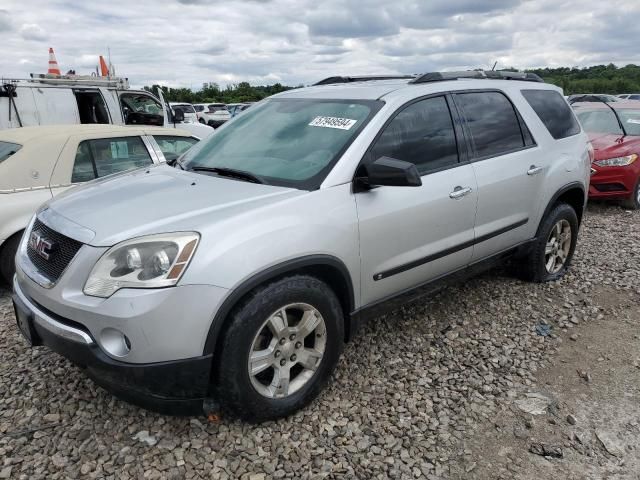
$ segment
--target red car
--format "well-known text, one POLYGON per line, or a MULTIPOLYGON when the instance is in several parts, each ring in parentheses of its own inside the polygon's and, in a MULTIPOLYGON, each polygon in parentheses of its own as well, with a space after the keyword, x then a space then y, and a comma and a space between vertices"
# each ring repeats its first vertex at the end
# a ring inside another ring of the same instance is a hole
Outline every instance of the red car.
POLYGON ((588 198, 620 200, 627 208, 640 209, 640 156, 640 101, 622 101, 611 104, 599 103, 577 103, 572 106, 585 131, 588 133, 594 149, 595 156, 592 166, 592 173, 588 198))

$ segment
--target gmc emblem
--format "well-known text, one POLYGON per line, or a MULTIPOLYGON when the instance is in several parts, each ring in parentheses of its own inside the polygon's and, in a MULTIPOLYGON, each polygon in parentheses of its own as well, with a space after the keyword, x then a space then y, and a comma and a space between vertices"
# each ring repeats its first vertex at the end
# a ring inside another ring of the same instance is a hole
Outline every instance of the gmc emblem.
POLYGON ((56 244, 46 238, 36 231, 32 231, 29 238, 29 245, 35 252, 46 260, 50 260, 49 259, 55 248, 56 244))

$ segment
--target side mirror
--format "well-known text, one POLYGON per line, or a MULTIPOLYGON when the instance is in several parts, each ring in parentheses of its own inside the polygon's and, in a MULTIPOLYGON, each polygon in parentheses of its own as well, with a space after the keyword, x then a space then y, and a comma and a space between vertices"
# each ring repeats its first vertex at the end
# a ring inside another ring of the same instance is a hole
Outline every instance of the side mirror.
POLYGON ((174 113, 173 115, 174 123, 180 123, 184 122, 185 117, 184 115, 184 111, 180 108, 175 107, 177 108, 174 108, 174 113))
POLYGON ((378 186, 402 186, 417 187, 422 185, 421 177, 415 165, 412 163, 384 156, 367 165, 362 165, 360 174, 356 176, 356 181, 361 185, 367 188, 378 186))

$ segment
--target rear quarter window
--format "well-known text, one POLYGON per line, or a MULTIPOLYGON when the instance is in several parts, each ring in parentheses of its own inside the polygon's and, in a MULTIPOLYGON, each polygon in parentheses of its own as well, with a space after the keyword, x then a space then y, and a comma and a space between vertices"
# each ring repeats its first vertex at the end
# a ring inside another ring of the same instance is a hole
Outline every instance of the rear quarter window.
POLYGON ((526 100, 536 113, 554 139, 561 139, 575 135, 580 132, 580 126, 569 106, 560 93, 553 90, 522 90, 522 94, 526 100))
POLYGON ((2 162, 14 154, 22 148, 22 145, 14 143, 8 142, 4 142, 0 141, 0 163, 2 162))

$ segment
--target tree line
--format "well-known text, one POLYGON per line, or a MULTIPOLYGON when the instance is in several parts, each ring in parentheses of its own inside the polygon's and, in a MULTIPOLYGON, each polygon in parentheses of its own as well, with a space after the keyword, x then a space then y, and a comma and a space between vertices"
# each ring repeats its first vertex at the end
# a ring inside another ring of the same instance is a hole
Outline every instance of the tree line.
MULTIPOLYGON (((525 70, 537 74, 547 82, 561 87, 566 95, 577 93, 602 93, 615 94, 640 92, 640 66, 632 64, 621 67, 611 64, 581 68, 573 67, 543 68, 525 70)), ((165 99, 171 101, 193 103, 209 103, 213 102, 228 103, 251 102, 258 101, 271 95, 294 88, 302 87, 302 85, 295 87, 287 86, 277 83, 272 85, 254 86, 245 81, 222 88, 217 83, 205 83, 200 90, 193 90, 189 88, 173 88, 156 85, 143 87, 150 92, 158 88, 162 89, 165 99)))

